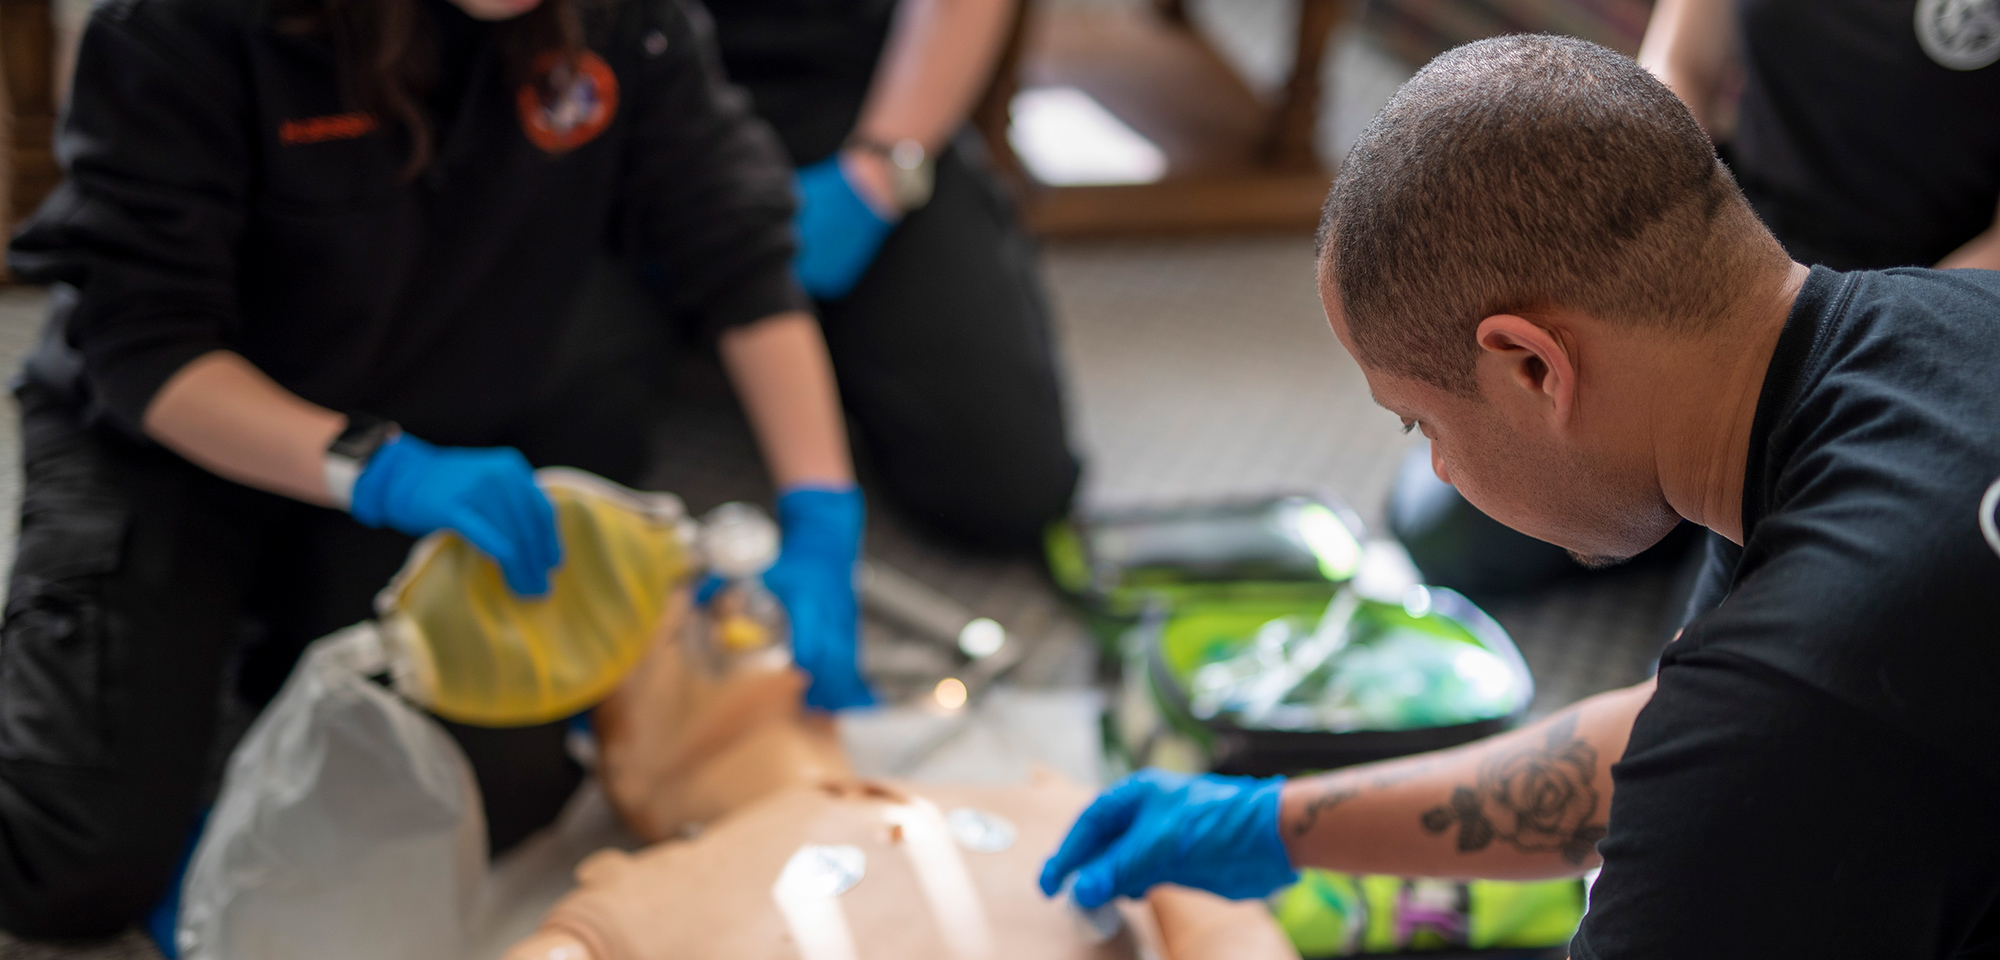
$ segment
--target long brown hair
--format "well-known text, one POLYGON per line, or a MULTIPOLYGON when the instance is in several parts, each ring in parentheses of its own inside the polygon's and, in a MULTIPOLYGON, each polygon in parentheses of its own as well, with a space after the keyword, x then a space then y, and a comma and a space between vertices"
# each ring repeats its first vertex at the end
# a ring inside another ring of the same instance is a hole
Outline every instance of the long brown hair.
MULTIPOLYGON (((279 0, 282 5, 276 24, 280 31, 293 34, 325 34, 331 41, 343 94, 357 110, 403 127, 411 150, 401 176, 409 180, 427 168, 434 156, 435 138, 426 100, 440 81, 434 25, 421 0, 279 0)), ((494 24, 493 32, 509 89, 529 81, 536 59, 552 51, 571 58, 583 48, 583 38, 576 0, 542 0, 535 8, 517 17, 494 24)))

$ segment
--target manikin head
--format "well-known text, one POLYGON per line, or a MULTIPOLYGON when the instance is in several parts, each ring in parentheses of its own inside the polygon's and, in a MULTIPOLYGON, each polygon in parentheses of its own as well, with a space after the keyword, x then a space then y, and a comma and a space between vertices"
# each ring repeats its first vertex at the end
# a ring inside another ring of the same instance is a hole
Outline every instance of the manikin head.
POLYGON ((1703 357, 1732 350, 1746 295, 1783 282, 1791 262, 1753 214, 1698 125, 1673 93, 1625 56, 1580 40, 1517 35, 1466 45, 1438 57, 1401 89, 1354 146, 1328 198, 1320 229, 1320 289, 1330 322, 1362 367, 1377 401, 1431 438, 1434 470, 1485 512, 1513 528, 1567 548, 1586 562, 1627 558, 1659 540, 1679 519, 1662 488, 1658 437, 1677 397, 1699 391, 1703 357))

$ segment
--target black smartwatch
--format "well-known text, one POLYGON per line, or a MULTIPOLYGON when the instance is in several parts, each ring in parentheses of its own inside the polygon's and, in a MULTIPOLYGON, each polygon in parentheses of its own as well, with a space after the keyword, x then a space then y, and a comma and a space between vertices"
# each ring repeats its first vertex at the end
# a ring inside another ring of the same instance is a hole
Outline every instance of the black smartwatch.
POLYGON ((401 434, 400 427, 394 422, 362 413, 348 413, 346 427, 329 445, 325 453, 324 472, 327 488, 336 506, 343 510, 351 508, 353 488, 362 470, 380 448, 401 434))

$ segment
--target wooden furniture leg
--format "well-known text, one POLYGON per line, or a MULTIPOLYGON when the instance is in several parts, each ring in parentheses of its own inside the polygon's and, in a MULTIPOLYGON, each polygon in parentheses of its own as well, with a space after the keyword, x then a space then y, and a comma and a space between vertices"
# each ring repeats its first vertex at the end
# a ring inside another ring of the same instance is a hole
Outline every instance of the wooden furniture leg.
POLYGON ((1053 185, 1024 179, 1024 218, 1042 236, 1151 235, 1271 230, 1310 231, 1316 223, 1329 181, 1313 149, 1326 44, 1353 0, 1301 0, 1297 59, 1277 105, 1267 105, 1185 17, 1185 0, 1156 0, 1140 6, 1042 3, 1027 16, 1025 47, 1017 71, 1021 86, 1066 86, 1080 89, 1162 152, 1167 162, 1164 177, 1149 183, 1053 185))
POLYGON ((60 179, 52 144, 55 122, 54 73, 55 38, 49 0, 0 0, 0 73, 4 73, 8 122, 8 208, 2 212, 9 228, 30 216, 60 179))
POLYGON ((1322 97, 1321 82, 1327 46, 1333 31, 1347 16, 1351 0, 1301 0, 1294 65, 1271 117, 1269 132, 1262 152, 1264 161, 1272 168, 1290 172, 1314 171, 1320 169, 1315 147, 1315 129, 1322 97))

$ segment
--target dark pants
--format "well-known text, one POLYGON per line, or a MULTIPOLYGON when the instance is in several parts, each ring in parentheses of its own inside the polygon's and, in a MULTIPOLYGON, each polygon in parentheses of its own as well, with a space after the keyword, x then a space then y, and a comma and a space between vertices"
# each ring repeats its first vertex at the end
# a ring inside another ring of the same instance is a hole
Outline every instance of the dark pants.
MULTIPOLYGON (((20 539, 0 641, 0 926, 26 937, 112 934, 135 920, 162 894, 198 816, 213 801, 226 752, 254 714, 276 693, 303 647, 313 639, 372 615, 371 601, 403 562, 413 539, 396 532, 365 528, 338 511, 313 507, 222 480, 169 452, 79 420, 75 411, 32 385, 21 390, 24 482, 20 539)), ((563 751, 563 724, 492 731, 447 724, 471 761, 486 802, 490 844, 501 850, 552 819, 582 776, 563 751)), ((630 388, 612 382, 594 404, 551 407, 507 438, 537 464, 563 463, 629 481, 642 463, 644 415, 615 416, 630 388)))
POLYGON ((843 300, 821 304, 822 320, 846 407, 881 487, 906 514, 936 534, 966 546, 1006 549, 1038 545, 1044 526, 1068 512, 1080 467, 1068 444, 1048 308, 1036 273, 1034 245, 1019 228, 1008 200, 983 165, 977 139, 967 136, 939 157, 933 199, 899 223, 855 289, 843 300))
MULTIPOLYGON (((1009 200, 984 167, 977 137, 966 136, 939 157, 934 199, 898 224, 849 296, 817 305, 874 508, 889 505, 925 531, 964 548, 1015 550, 1037 547, 1045 526, 1067 514, 1081 471, 1068 443, 1056 352, 1032 242, 1019 228, 1009 200)), ((711 350, 691 350, 674 384, 658 384, 663 402, 677 403, 650 477, 686 496, 695 507, 765 493, 759 485, 743 486, 752 447, 711 350)), ((563 365, 601 370, 597 378, 639 384, 660 378, 660 350, 687 346, 697 323, 660 324, 663 304, 650 298, 629 270, 605 268, 593 275, 578 322, 589 328, 563 365)))

